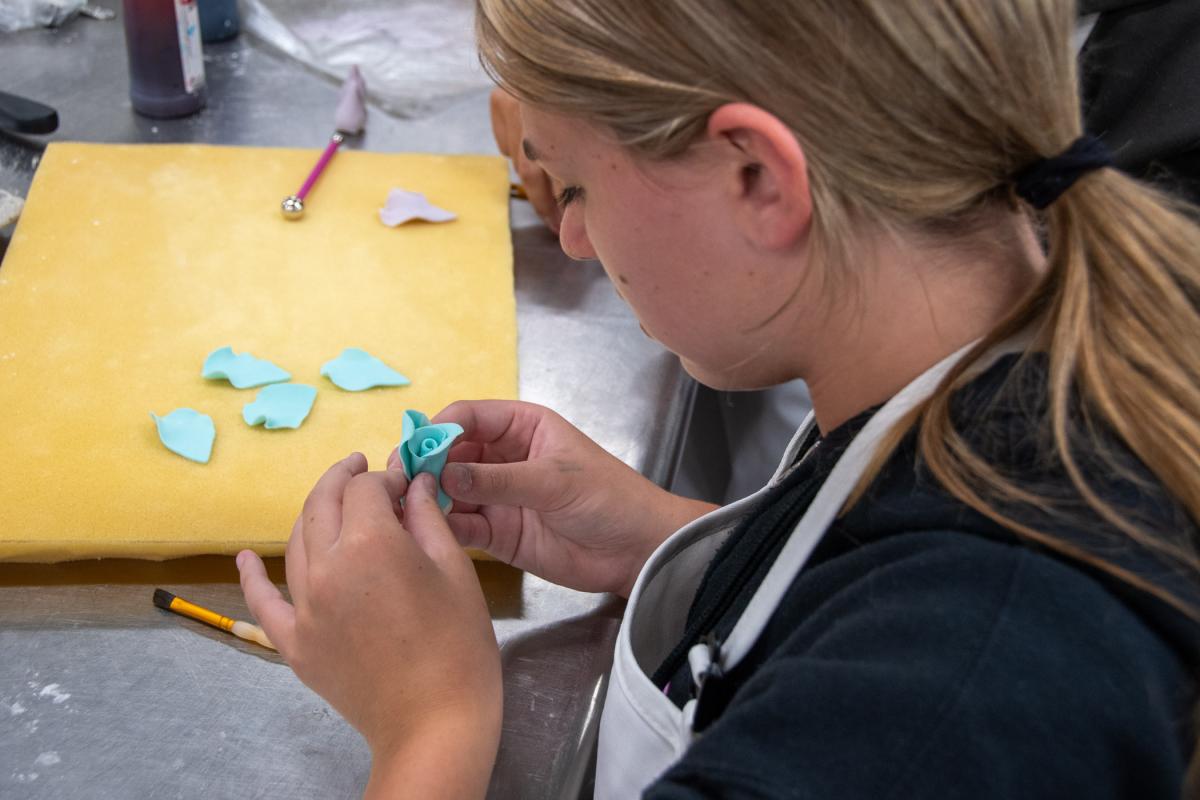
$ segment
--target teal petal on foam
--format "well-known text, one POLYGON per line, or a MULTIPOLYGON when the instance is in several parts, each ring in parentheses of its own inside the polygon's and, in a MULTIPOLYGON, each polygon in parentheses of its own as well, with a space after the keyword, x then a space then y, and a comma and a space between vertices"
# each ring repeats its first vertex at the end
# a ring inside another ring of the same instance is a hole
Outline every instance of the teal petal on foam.
POLYGON ((254 401, 246 404, 243 409, 243 419, 250 426, 265 424, 266 429, 299 428, 311 410, 318 390, 307 384, 270 384, 260 390, 254 401))
POLYGON ((432 474, 438 487, 438 503, 444 512, 449 512, 453 501, 441 488, 440 477, 448 456, 448 451, 457 437, 463 434, 463 428, 455 423, 431 424, 426 414, 413 410, 405 410, 402 420, 402 435, 397 449, 406 477, 410 480, 420 473, 425 472, 432 474))
POLYGON ((388 366, 380 359, 358 348, 346 348, 338 357, 325 363, 320 370, 320 374, 328 378, 337 386, 348 391, 361 391, 379 386, 408 386, 411 382, 407 377, 388 366))
POLYGON ((242 389, 283 382, 290 380, 292 374, 268 361, 256 358, 249 353, 235 354, 231 347, 226 346, 213 351, 206 359, 202 368, 202 376, 206 379, 227 379, 235 388, 242 389))
POLYGON ((211 417, 189 408, 181 408, 172 411, 162 418, 152 413, 149 415, 154 419, 160 440, 169 450, 190 460, 200 463, 209 463, 216 433, 215 425, 211 417))

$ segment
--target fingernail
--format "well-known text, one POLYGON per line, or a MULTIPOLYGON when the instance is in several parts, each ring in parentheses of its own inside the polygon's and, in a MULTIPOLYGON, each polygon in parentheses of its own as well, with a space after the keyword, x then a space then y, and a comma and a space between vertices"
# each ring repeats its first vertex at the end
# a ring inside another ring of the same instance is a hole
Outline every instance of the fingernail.
POLYGON ((237 554, 235 561, 237 567, 239 571, 243 568, 243 564, 245 560, 246 556, 245 550, 237 554))
POLYGON ((443 471, 444 478, 448 478, 450 483, 457 491, 462 492, 469 491, 472 485, 472 474, 470 469, 466 466, 462 464, 448 464, 443 471))
POLYGON ((436 492, 436 479, 431 473, 419 473, 414 480, 414 485, 422 492, 428 494, 432 494, 436 492))

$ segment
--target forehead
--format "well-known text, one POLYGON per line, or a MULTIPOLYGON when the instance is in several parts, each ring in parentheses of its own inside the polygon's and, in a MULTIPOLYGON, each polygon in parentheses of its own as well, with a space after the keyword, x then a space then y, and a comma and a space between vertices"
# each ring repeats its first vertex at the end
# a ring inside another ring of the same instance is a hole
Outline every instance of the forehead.
POLYGON ((552 162, 587 156, 606 155, 610 157, 623 150, 609 136, 605 136, 597 127, 583 120, 547 111, 522 103, 521 108, 522 134, 522 147, 527 158, 541 162, 552 162))
POLYGON ((585 120, 548 111, 526 104, 521 104, 522 148, 526 155, 557 179, 590 183, 592 188, 620 185, 625 192, 641 186, 657 194, 669 194, 672 189, 693 188, 697 180, 703 177, 693 160, 681 159, 663 162, 643 158, 618 143, 614 133, 585 120))

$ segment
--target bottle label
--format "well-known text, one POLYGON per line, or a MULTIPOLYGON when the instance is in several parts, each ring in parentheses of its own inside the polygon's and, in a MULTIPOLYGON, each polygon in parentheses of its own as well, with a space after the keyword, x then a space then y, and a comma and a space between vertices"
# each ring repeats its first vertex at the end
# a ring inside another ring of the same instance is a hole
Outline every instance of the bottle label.
POLYGON ((184 89, 189 93, 198 93, 205 85, 205 77, 197 3, 197 0, 174 0, 181 58, 184 89))

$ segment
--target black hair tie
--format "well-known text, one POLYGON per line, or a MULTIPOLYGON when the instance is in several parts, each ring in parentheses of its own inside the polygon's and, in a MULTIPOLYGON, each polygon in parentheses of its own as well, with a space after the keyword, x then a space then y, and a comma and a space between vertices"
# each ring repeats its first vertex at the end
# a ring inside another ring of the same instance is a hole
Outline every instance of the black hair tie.
POLYGON ((1046 209, 1081 177, 1091 171, 1113 165, 1112 154, 1100 139, 1092 136, 1081 136, 1065 151, 1056 157, 1040 159, 1017 173, 1013 181, 1016 194, 1038 210, 1046 209))

